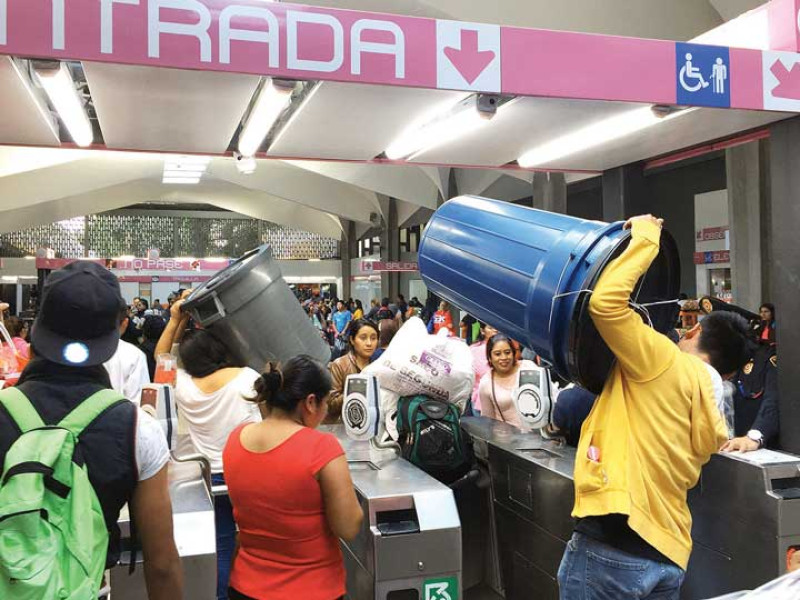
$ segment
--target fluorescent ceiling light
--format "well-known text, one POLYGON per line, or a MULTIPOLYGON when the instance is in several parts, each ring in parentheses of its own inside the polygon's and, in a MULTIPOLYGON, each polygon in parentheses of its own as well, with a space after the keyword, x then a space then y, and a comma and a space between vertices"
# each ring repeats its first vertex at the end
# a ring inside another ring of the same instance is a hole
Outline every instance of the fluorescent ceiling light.
POLYGON ((385 153, 388 159, 395 160, 406 158, 412 158, 422 152, 445 144, 485 126, 490 120, 492 115, 480 112, 477 107, 477 96, 470 96, 454 105, 450 103, 444 110, 440 107, 436 114, 430 115, 426 122, 418 122, 407 130, 386 149, 385 153))
POLYGON ((178 170, 182 169, 199 170, 205 170, 210 162, 211 158, 204 156, 179 156, 166 158, 164 160, 165 169, 174 169, 178 170))
POLYGON ((574 131, 561 137, 549 141, 524 153, 518 160, 519 165, 524 168, 538 167, 548 165, 561 158, 594 148, 603 144, 626 136, 658 124, 694 110, 690 109, 674 112, 662 117, 656 115, 651 106, 645 106, 611 117, 574 131))
POLYGON ((167 184, 197 184, 205 173, 211 160, 209 156, 171 156, 164 159, 164 166, 163 170, 162 183, 167 184))
POLYGON ((185 178, 183 177, 162 177, 162 184, 188 184, 186 185, 198 184, 200 180, 200 177, 185 178))
POLYGON ((53 68, 49 67, 49 63, 34 64, 34 71, 45 92, 61 118, 74 142, 79 146, 84 147, 91 145, 93 141, 93 133, 92 126, 82 100, 76 88, 66 63, 58 63, 53 68))
POLYGON ((269 77, 264 83, 258 94, 257 98, 249 115, 241 130, 238 147, 240 153, 245 157, 251 157, 255 155, 261 145, 279 116, 290 103, 293 87, 278 85, 269 77))
POLYGON ((196 171, 182 170, 170 170, 165 168, 163 173, 164 177, 195 177, 200 178, 206 172, 203 170, 196 171))

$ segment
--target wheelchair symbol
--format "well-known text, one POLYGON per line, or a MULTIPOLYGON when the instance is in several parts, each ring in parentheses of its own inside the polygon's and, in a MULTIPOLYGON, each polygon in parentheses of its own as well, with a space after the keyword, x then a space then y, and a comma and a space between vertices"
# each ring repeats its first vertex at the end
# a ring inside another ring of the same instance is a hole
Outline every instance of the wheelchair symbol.
POLYGON ((679 75, 680 84, 686 91, 692 93, 708 87, 709 83, 704 78, 699 68, 694 66, 692 63, 693 56, 690 52, 685 55, 686 61, 685 65, 681 69, 679 75), (689 81, 694 81, 694 83, 689 83, 689 81))

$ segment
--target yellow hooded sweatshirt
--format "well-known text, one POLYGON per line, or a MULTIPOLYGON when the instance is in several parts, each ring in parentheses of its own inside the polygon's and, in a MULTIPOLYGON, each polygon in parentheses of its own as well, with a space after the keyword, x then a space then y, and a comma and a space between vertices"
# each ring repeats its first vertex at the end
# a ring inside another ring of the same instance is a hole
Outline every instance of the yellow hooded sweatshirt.
POLYGON ((715 401, 709 367, 698 358, 683 352, 667 338, 646 325, 628 303, 633 290, 658 254, 661 232, 656 224, 644 221, 634 221, 630 246, 605 269, 590 299, 590 314, 600 334, 617 359, 603 390, 582 428, 574 472, 575 495, 574 518, 619 514, 627 515, 630 528, 659 552, 686 570, 691 552, 691 515, 687 505, 687 491, 697 484, 702 467, 727 439, 727 430, 715 401))

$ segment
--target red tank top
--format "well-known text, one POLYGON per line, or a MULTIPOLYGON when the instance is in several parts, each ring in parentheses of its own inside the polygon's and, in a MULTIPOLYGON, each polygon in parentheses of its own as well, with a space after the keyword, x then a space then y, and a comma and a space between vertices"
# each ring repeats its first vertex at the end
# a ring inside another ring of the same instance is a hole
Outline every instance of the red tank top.
POLYGON ((232 432, 223 453, 224 473, 239 530, 240 548, 232 569, 230 584, 236 591, 258 600, 331 600, 345 595, 345 572, 339 542, 327 524, 320 485, 314 476, 329 462, 345 453, 334 435, 304 428, 268 452, 254 453, 244 448, 239 440, 243 425, 232 432))

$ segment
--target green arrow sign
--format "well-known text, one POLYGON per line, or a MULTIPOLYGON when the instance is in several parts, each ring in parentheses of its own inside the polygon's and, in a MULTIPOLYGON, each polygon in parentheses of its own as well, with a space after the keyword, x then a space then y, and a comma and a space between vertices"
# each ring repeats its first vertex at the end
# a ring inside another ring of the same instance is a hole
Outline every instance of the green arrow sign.
POLYGON ((458 600, 458 581, 457 577, 443 578, 424 581, 424 600, 458 600))

